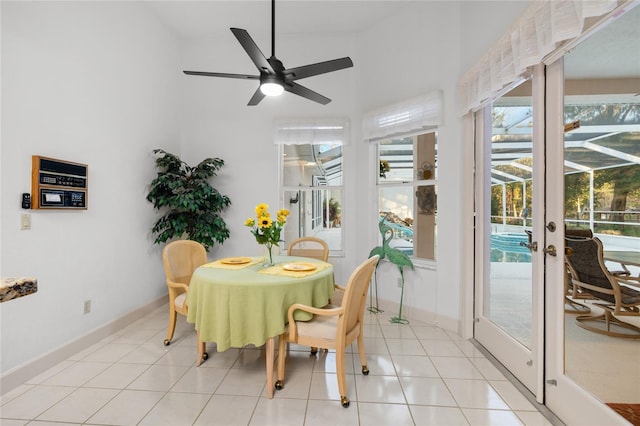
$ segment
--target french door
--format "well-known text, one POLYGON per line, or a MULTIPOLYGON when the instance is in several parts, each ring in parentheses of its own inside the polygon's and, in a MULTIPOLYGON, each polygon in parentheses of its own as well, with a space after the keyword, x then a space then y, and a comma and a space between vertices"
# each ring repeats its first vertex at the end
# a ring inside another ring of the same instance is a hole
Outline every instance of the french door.
MULTIPOLYGON (((637 342, 587 332, 581 334, 575 319, 576 313, 565 312, 563 279, 564 267, 564 226, 554 232, 546 231, 546 243, 559 249, 556 257, 548 256, 545 261, 545 295, 546 317, 544 403, 567 424, 594 425, 623 425, 630 424, 604 403, 615 403, 617 398, 625 398, 623 402, 637 403, 640 399, 639 369, 635 368, 615 376, 616 365, 624 365, 628 353, 637 360, 640 353, 640 347, 637 342), (606 364, 612 373, 606 375, 606 364), (602 363, 603 355, 607 361, 602 363)), ((565 134, 565 117, 569 99, 577 97, 582 98, 581 108, 593 102, 593 83, 579 96, 569 92, 565 84, 568 80, 564 71, 565 59, 561 58, 546 67, 546 186, 545 197, 547 222, 562 223, 570 216, 565 211, 566 200, 565 191, 571 188, 564 174, 569 170, 582 165, 575 162, 578 157, 582 164, 597 157, 610 167, 616 162, 624 163, 615 150, 608 151, 610 158, 602 158, 598 148, 612 133, 616 141, 640 137, 640 131, 631 132, 622 126, 612 132, 610 128, 598 135, 598 126, 591 125, 588 120, 583 120, 583 128, 573 139, 565 134), (589 152, 583 147, 594 148, 590 159, 589 152)), ((608 94, 603 98, 598 98, 597 105, 622 105, 618 99, 625 96, 608 94)), ((623 105, 637 108, 639 102, 630 96, 631 101, 623 105)))
MULTIPOLYGON (((578 88, 574 71, 586 74, 584 58, 594 57, 586 48, 587 43, 576 44, 570 53, 535 66, 529 78, 511 87, 475 114, 476 160, 476 245, 474 337, 486 348, 541 402, 567 424, 594 425, 622 425, 628 423, 605 404, 622 397, 633 399, 639 395, 638 378, 627 372, 623 378, 599 375, 601 361, 591 352, 599 345, 605 349, 606 363, 624 365, 625 353, 638 354, 638 343, 587 333, 576 339, 575 314, 565 313, 564 240, 565 218, 571 222, 590 221, 580 217, 593 210, 593 188, 590 207, 573 219, 566 213, 568 182, 567 173, 605 168, 638 164, 637 144, 628 141, 640 140, 640 119, 614 129, 614 123, 603 122, 605 115, 586 115, 583 111, 597 111, 584 106, 597 105, 602 111, 627 111, 640 108, 640 101, 622 83, 640 81, 640 67, 636 66, 636 73, 614 86, 609 69, 623 69, 611 58, 605 75, 590 75, 589 83, 578 88), (582 127, 572 135, 565 134, 568 119, 577 112, 582 112, 582 127), (625 149, 636 149, 632 158, 618 147, 624 144, 625 149), (580 346, 586 340, 597 343, 580 346), (603 387, 610 387, 608 394, 603 393, 603 387)), ((627 33, 633 28, 640 28, 640 8, 636 8, 624 20, 617 15, 612 25, 623 25, 627 33)), ((595 43, 601 52, 609 52, 604 43, 610 40, 616 45, 627 46, 625 40, 603 31, 603 38, 595 43)), ((629 55, 625 49, 620 64, 629 55)), ((590 40, 595 42, 598 32, 590 40)))
POLYGON ((533 76, 515 85, 477 113, 475 117, 476 145, 476 276, 474 337, 504 365, 535 395, 541 394, 542 350, 542 285, 543 265, 542 246, 539 235, 543 234, 544 212, 542 200, 544 152, 536 101, 543 98, 539 85, 543 79, 533 76))

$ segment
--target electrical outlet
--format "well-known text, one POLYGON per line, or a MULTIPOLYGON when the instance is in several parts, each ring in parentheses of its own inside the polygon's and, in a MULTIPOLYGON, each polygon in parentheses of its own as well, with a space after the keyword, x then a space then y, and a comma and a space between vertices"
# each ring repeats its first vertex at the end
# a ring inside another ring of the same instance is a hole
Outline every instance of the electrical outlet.
POLYGON ((84 303, 84 314, 89 314, 91 311, 91 300, 85 300, 84 303))
POLYGON ((399 276, 397 279, 397 287, 400 288, 402 287, 402 280, 399 276))

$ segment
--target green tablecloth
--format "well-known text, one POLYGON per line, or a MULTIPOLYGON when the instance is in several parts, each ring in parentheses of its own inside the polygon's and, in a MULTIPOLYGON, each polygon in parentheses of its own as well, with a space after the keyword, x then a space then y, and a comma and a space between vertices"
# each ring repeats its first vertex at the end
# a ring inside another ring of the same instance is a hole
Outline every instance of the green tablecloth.
MULTIPOLYGON (((276 336, 283 332, 286 324, 288 308, 296 302, 317 307, 325 306, 334 293, 334 281, 333 266, 317 260, 300 257, 276 256, 273 260, 278 264, 299 261, 314 263, 327 267, 311 275, 300 277, 292 277, 260 273, 264 268, 261 263, 240 269, 224 269, 202 266, 195 271, 190 283, 187 301, 188 307, 187 321, 195 324, 195 328, 199 331, 201 340, 207 342, 216 342, 218 351, 223 351, 231 347, 243 347, 249 344, 260 346, 264 344, 268 338, 276 336)), ((309 319, 309 317, 300 316, 299 320, 309 319)))

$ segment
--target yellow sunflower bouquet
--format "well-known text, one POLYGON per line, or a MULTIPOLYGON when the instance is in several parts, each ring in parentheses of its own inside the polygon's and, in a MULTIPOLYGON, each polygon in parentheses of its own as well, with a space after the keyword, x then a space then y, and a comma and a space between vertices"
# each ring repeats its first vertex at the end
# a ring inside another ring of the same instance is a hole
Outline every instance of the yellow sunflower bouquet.
POLYGON ((269 264, 273 264, 272 253, 273 246, 278 246, 281 241, 281 234, 289 214, 289 210, 282 209, 277 212, 275 220, 271 218, 267 204, 261 203, 256 206, 255 211, 255 218, 248 218, 245 222, 245 226, 250 227, 253 234, 259 244, 263 245, 267 248, 269 256, 269 264))

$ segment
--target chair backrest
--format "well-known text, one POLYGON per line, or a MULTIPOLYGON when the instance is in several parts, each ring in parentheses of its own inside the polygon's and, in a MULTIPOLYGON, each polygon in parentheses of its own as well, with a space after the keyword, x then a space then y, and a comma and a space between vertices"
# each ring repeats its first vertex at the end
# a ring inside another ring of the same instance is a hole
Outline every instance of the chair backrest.
POLYGON ((348 333, 362 321, 366 302, 366 298, 371 278, 380 257, 379 255, 375 255, 361 263, 354 271, 349 278, 343 298, 341 307, 345 308, 345 312, 341 319, 338 328, 338 333, 348 333))
POLYGON ((325 262, 328 260, 329 252, 328 244, 322 239, 315 237, 301 237, 291 242, 288 247, 288 256, 298 256, 314 258, 325 262))
MULTIPOLYGON (((610 291, 614 291, 611 276, 604 264, 603 257, 603 247, 601 241, 597 238, 565 237, 565 246, 571 248, 571 253, 566 256, 571 275, 575 277, 578 281, 610 291)), ((589 289, 589 293, 601 299, 614 303, 615 299, 614 295, 600 292, 589 289)))
POLYGON ((593 232, 592 230, 587 228, 583 229, 575 228, 567 228, 565 224, 565 236, 574 237, 578 237, 593 238, 593 232))
POLYGON ((163 250, 163 261, 167 282, 183 283, 189 285, 191 277, 195 269, 207 262, 207 252, 203 245, 197 242, 189 240, 177 240, 167 244, 163 250))

